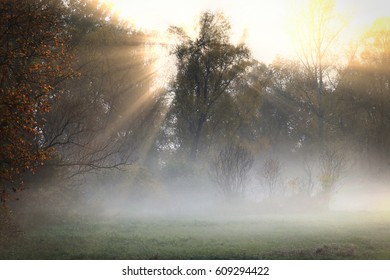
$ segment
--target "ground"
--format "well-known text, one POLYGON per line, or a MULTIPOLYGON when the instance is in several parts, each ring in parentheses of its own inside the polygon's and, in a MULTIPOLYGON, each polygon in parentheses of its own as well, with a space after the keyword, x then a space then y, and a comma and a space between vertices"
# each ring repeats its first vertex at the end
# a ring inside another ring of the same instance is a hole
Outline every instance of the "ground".
POLYGON ((361 212, 355 213, 333 212, 325 214, 294 214, 256 215, 240 217, 172 217, 136 218, 122 217, 118 218, 108 217, 103 218, 79 217, 67 218, 29 228, 18 234, 0 248, 0 259, 390 259, 390 213, 375 213, 361 212))

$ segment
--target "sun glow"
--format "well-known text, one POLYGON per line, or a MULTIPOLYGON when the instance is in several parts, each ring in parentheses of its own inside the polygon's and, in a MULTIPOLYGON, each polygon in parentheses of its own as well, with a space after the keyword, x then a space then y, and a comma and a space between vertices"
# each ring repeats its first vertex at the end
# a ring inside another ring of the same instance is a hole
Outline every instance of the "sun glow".
MULTIPOLYGON (((251 50, 254 58, 266 63, 272 63, 277 56, 293 59, 298 59, 297 42, 297 31, 294 27, 298 19, 304 22, 305 18, 299 18, 304 7, 308 7, 309 0, 281 0, 277 1, 229 0, 210 0, 188 1, 168 0, 164 1, 156 0, 133 1, 127 0, 100 0, 111 8, 114 14, 118 14, 122 20, 126 21, 137 29, 141 30, 151 35, 147 37, 148 42, 145 44, 143 54, 151 65, 151 72, 144 78, 153 81, 152 85, 147 92, 158 92, 158 89, 165 88, 174 73, 174 59, 170 54, 170 47, 172 43, 169 38, 167 30, 172 25, 183 27, 190 36, 193 31, 200 14, 206 10, 215 11, 222 11, 228 18, 232 27, 232 42, 237 43, 243 39, 251 50)), ((344 43, 357 34, 356 30, 360 30, 363 25, 369 26, 371 18, 376 18, 376 13, 372 12, 371 17, 365 15, 365 17, 359 16, 362 6, 366 12, 370 10, 364 2, 357 3, 351 0, 335 0, 335 12, 341 14, 352 17, 352 15, 360 19, 351 22, 344 33, 340 34, 344 43)), ((128 108, 123 117, 116 125, 120 126, 122 121, 133 118, 137 111, 143 106, 150 101, 151 94, 145 94, 137 102, 128 108)), ((299 38, 301 45, 307 45, 299 38)), ((376 0, 379 4, 383 0, 376 0)))
POLYGON ((236 43, 243 38, 252 50, 254 56, 258 59, 270 62, 276 54, 289 56, 293 50, 288 42, 290 37, 285 30, 288 23, 288 9, 284 9, 288 0, 278 1, 254 1, 250 0, 236 1, 232 0, 222 1, 217 0, 213 1, 202 0, 198 1, 186 1, 168 0, 164 1, 152 0, 139 1, 113 0, 105 0, 106 3, 110 3, 115 11, 125 20, 137 28, 146 31, 156 31, 162 34, 166 32, 171 25, 181 26, 190 33, 197 21, 198 16, 204 11, 208 10, 215 11, 221 11, 227 16, 231 23, 232 29, 232 40, 236 43))
MULTIPOLYGON (((191 0, 187 1, 173 0, 146 0, 142 1, 130 0, 102 0, 103 2, 110 3, 115 11, 124 19, 138 28, 147 31, 153 30, 164 34, 170 25, 181 26, 188 30, 192 29, 200 13, 206 10, 221 11, 229 18, 232 26, 232 38, 236 41, 243 37, 250 48, 254 57, 259 60, 268 63, 272 62, 276 56, 291 58, 296 58, 296 51, 291 34, 291 27, 298 11, 307 4, 309 0, 289 0, 267 1, 239 0, 191 0)), ((387 6, 387 0, 360 1, 350 0, 335 0, 336 10, 350 19, 350 24, 342 35, 342 39, 346 42, 360 34, 362 29, 368 27, 377 17, 386 16, 387 6)))

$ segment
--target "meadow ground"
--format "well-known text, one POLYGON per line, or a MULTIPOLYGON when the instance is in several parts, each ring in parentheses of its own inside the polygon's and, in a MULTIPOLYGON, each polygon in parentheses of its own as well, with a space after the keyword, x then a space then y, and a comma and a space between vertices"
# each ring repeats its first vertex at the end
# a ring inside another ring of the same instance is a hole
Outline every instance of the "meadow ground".
POLYGON ((328 214, 315 214, 265 215, 238 217, 213 217, 191 218, 187 217, 167 218, 114 218, 110 217, 102 218, 80 217, 48 223, 26 229, 0 247, 0 259, 385 259, 390 260, 390 213, 374 213, 362 212, 356 213, 335 212, 328 214))

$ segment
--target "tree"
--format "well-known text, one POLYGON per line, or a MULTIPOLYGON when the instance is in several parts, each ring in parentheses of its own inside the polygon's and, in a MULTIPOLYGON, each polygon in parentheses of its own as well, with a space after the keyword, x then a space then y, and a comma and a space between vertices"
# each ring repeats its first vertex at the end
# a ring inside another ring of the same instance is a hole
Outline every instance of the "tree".
POLYGON ((43 148, 41 138, 45 120, 45 114, 50 111, 53 103, 60 93, 54 89, 61 81, 74 75, 71 65, 72 59, 66 48, 66 41, 69 34, 64 27, 64 20, 62 16, 64 7, 59 1, 41 0, 24 0, 16 2, 11 0, 0 1, 1 22, 0 27, 0 101, 0 189, 3 201, 6 193, 5 188, 6 184, 16 187, 14 183, 21 180, 21 176, 24 171, 33 171, 41 164, 49 158, 52 150, 43 148))
POLYGON ((226 95, 233 95, 234 84, 243 76, 249 63, 249 51, 242 43, 236 46, 230 43, 229 33, 230 25, 226 18, 220 13, 205 12, 201 15, 198 28, 198 36, 192 40, 181 28, 173 27, 172 31, 181 38, 181 42, 174 48, 174 53, 177 59, 177 73, 173 82, 172 91, 174 95, 172 103, 171 119, 175 126, 176 133, 180 138, 180 148, 189 150, 190 159, 195 160, 199 152, 199 145, 205 125, 209 122, 221 98, 226 95))
POLYGON ((265 161, 259 174, 260 178, 262 179, 265 186, 266 191, 269 198, 274 198, 278 190, 281 186, 281 174, 282 168, 281 164, 278 159, 274 158, 270 158, 265 161))
POLYGON ((280 58, 278 58, 270 65, 271 79, 269 90, 264 93, 264 104, 262 109, 263 123, 264 129, 271 139, 271 142, 287 145, 292 149, 304 145, 312 144, 317 137, 316 132, 316 115, 314 106, 315 102, 313 95, 313 87, 307 76, 306 70, 299 62, 280 58))
POLYGON ((345 23, 335 11, 335 4, 334 0, 310 0, 308 9, 297 15, 299 16, 296 33, 296 38, 298 42, 299 57, 301 62, 306 69, 308 76, 308 80, 314 84, 316 95, 316 100, 311 105, 317 117, 318 123, 318 138, 320 143, 324 141, 325 111, 324 97, 327 88, 331 88, 335 86, 332 82, 332 77, 334 77, 334 69, 331 67, 336 65, 330 62, 330 56, 332 49, 345 25, 345 23))
POLYGON ((322 153, 321 153, 319 158, 320 162, 320 175, 321 191, 320 195, 323 200, 324 206, 328 207, 331 199, 337 189, 337 185, 336 184, 340 177, 345 167, 345 158, 343 154, 339 150, 334 147, 326 147, 322 153))
POLYGON ((75 54, 75 65, 81 74, 76 79, 68 80, 61 84, 62 94, 60 99, 53 105, 53 109, 46 117, 47 121, 43 129, 42 136, 43 146, 47 149, 55 149, 55 159, 47 164, 56 167, 65 167, 67 176, 73 176, 110 168, 120 168, 132 163, 136 160, 145 157, 159 127, 161 99, 157 92, 152 91, 152 80, 154 76, 153 63, 155 58, 147 55, 148 42, 150 38, 146 35, 120 23, 95 0, 88 1, 71 1, 66 16, 68 24, 72 30, 69 42, 75 54))
POLYGON ((389 91, 390 77, 390 18, 380 18, 375 21, 367 32, 364 33, 360 41, 360 46, 356 48, 347 66, 342 73, 342 79, 337 89, 338 115, 339 131, 342 136, 359 149, 359 153, 364 157, 364 161, 369 162, 371 167, 378 171, 378 166, 385 166, 389 159, 388 147, 390 143, 390 113, 389 91), (381 165, 371 165, 378 160, 381 165))
POLYGON ((245 193, 248 173, 253 165, 254 159, 250 151, 241 145, 234 143, 232 143, 227 145, 221 150, 212 163, 211 166, 210 174, 212 178, 217 184, 225 197, 231 199, 243 197, 245 193))
POLYGON ((389 112, 390 108, 390 18, 385 17, 376 20, 363 37, 363 49, 361 56, 363 71, 363 88, 367 90, 365 95, 366 103, 366 110, 369 122, 369 130, 367 134, 371 136, 370 145, 371 152, 383 163, 387 164, 390 156, 388 149, 390 142, 390 116, 389 112))
POLYGON ((228 138, 239 138, 239 141, 248 145, 252 145, 252 151, 259 148, 257 141, 265 135, 264 125, 267 121, 264 120, 263 109, 265 105, 265 93, 270 84, 269 68, 264 64, 254 61, 248 68, 244 77, 238 81, 235 87, 235 93, 232 99, 232 107, 230 112, 228 111, 225 118, 215 120, 216 123, 220 123, 226 125, 226 130, 230 130, 230 135, 226 133, 221 137, 221 141, 215 144, 219 145, 228 138))

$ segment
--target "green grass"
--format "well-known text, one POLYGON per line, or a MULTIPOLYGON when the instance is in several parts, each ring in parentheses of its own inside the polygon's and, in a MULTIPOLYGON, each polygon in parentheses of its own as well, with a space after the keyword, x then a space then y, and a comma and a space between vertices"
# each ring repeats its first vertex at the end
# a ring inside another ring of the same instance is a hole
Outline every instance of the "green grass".
POLYGON ((333 213, 329 215, 277 215, 237 218, 204 218, 192 219, 188 218, 168 219, 149 218, 139 219, 134 218, 100 219, 84 217, 35 227, 28 230, 0 248, 0 259, 390 259, 390 214, 382 213, 333 213))

